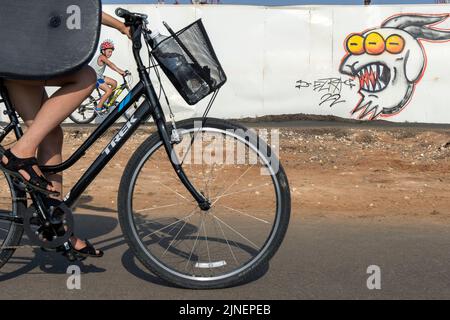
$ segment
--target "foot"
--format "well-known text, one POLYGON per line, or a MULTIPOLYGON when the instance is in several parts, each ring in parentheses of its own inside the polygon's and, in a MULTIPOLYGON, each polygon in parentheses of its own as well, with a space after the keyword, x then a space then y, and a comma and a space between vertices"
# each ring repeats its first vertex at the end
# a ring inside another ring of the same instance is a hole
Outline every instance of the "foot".
POLYGON ((70 239, 72 246, 77 252, 81 252, 88 251, 88 247, 91 246, 94 251, 90 254, 86 252, 86 254, 90 256, 99 257, 103 256, 103 252, 100 250, 94 249, 90 243, 88 243, 74 236, 70 238, 70 239))
MULTIPOLYGON (((56 188, 48 181, 46 179, 36 162, 36 165, 35 163, 29 167, 35 173, 31 173, 23 169, 19 169, 17 172, 21 175, 24 180, 30 183, 33 183, 32 178, 38 179, 43 181, 39 181, 46 185, 45 189, 50 192, 57 192, 56 188), (36 176, 38 177, 32 177, 32 175, 36 176)), ((10 148, 10 153, 19 160, 27 160, 34 159, 34 154, 27 154, 17 151, 13 148, 10 148)), ((10 160, 6 155, 3 155, 1 159, 2 165, 7 166, 10 160)))
POLYGON ((96 112, 101 115, 105 114, 107 111, 107 107, 105 106, 101 107, 102 108, 95 107, 95 112, 96 112))

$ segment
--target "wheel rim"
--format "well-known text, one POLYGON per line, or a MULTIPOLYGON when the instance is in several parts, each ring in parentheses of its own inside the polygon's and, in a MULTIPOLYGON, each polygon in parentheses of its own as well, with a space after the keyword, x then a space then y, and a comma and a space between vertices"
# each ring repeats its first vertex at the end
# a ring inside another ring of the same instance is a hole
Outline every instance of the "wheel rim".
POLYGON ((95 101, 97 101, 93 98, 89 98, 78 107, 71 115, 72 120, 76 122, 84 123, 92 121, 92 120, 95 116, 95 101))
MULTIPOLYGON (((213 281, 231 277, 240 273, 258 261, 266 252, 274 238, 279 226, 281 214, 281 190, 274 170, 262 152, 239 135, 215 128, 203 128, 201 133, 208 132, 225 135, 246 145, 247 149, 256 153, 269 174, 266 178, 271 184, 246 184, 246 188, 238 187, 236 192, 226 187, 234 179, 241 183, 243 178, 237 179, 240 175, 245 176, 252 169, 244 169, 237 167, 237 173, 226 172, 226 178, 222 178, 226 186, 213 190, 201 190, 212 200, 213 212, 202 213, 194 203, 191 210, 187 210, 185 215, 169 212, 175 205, 159 203, 155 205, 151 200, 143 203, 153 203, 151 207, 146 207, 141 201, 134 198, 135 190, 150 199, 149 195, 158 195, 158 199, 166 201, 163 195, 172 194, 181 199, 191 197, 187 193, 181 194, 184 187, 180 182, 178 188, 172 188, 155 179, 155 170, 146 172, 144 167, 148 160, 157 159, 156 154, 159 150, 165 157, 165 163, 169 163, 161 141, 150 149, 141 160, 131 178, 131 187, 128 194, 128 212, 133 212, 129 217, 133 233, 141 248, 150 259, 165 271, 182 278, 198 281, 213 281), (265 205, 270 202, 272 207, 261 214, 273 211, 272 216, 261 218, 258 211, 265 211, 258 207, 249 211, 248 205, 243 208, 229 205, 235 199, 230 199, 233 194, 242 199, 243 194, 254 196, 255 200, 247 203, 259 203, 258 199, 267 195, 256 194, 259 187, 268 189, 273 195, 271 201, 264 200, 265 205), (160 186, 149 190, 147 183, 145 187, 136 183, 141 175, 153 176, 153 186, 160 186), (222 247, 220 254, 227 252, 226 258, 221 258, 217 253, 217 247, 222 247), (161 213, 166 211, 170 214, 161 219, 161 213), (182 242, 191 244, 181 246, 182 242), (213 229, 215 236, 210 236, 213 229), (227 198, 226 203, 219 204, 227 198), (154 215, 157 210, 160 215, 154 215)), ((185 133, 192 134, 196 129, 188 129, 185 133)), ((162 172, 161 178, 167 178, 168 173, 162 172)), ((191 178, 195 169, 186 174, 191 178)), ((199 183, 193 178, 194 186, 199 183)))
MULTIPOLYGON (((11 216, 16 216, 17 208, 16 202, 12 200, 14 197, 13 189, 11 188, 11 184, 12 185, 8 176, 2 173, 0 180, 0 213, 11 216)), ((12 229, 14 224, 13 222, 0 219, 0 248, 6 245, 8 245, 10 237, 12 236, 12 229)), ((2 251, 0 249, 0 254, 2 251)))

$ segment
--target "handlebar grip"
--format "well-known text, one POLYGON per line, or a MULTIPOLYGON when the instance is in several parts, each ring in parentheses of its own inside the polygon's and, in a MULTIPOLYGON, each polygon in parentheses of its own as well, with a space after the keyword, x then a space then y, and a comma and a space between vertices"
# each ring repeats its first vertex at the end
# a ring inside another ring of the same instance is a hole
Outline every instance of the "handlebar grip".
POLYGON ((115 14, 119 17, 124 18, 130 15, 130 12, 127 10, 122 8, 118 8, 115 10, 115 14))

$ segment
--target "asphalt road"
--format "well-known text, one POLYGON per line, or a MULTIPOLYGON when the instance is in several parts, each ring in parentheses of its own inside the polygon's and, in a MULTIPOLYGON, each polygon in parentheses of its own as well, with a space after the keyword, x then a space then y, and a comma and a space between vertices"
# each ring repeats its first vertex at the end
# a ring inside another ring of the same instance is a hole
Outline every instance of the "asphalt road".
MULTIPOLYGON (((450 299, 450 230, 448 221, 424 221, 413 218, 404 219, 392 218, 376 219, 327 218, 319 213, 302 213, 293 207, 293 217, 285 240, 280 250, 262 275, 250 283, 234 288, 209 291, 197 291, 174 288, 150 273, 134 258, 123 239, 117 219, 117 213, 107 208, 99 208, 93 203, 77 209, 76 222, 77 235, 91 239, 94 244, 106 252, 102 259, 89 259, 77 264, 82 269, 81 290, 69 290, 66 284, 69 274, 65 273, 70 264, 60 255, 27 248, 18 250, 11 261, 0 270, 0 299, 200 299, 414 299, 450 299), (381 271, 381 290, 369 290, 366 284, 368 276, 367 268, 372 265, 379 266, 381 271)), ((307 121, 286 123, 277 122, 257 124, 266 127, 301 127, 356 126, 346 123, 307 121)), ((447 129, 449 126, 429 125, 435 129, 447 129)), ((414 124, 404 125, 415 128, 414 124)), ((385 125, 395 127, 399 125, 385 125)))
POLYGON ((302 219, 296 211, 283 246, 262 275, 252 282, 235 288, 207 291, 197 291, 175 288, 163 282, 142 267, 132 255, 123 240, 115 213, 103 208, 78 209, 76 222, 79 235, 91 238, 96 245, 107 252, 102 259, 89 259, 77 264, 81 267, 81 290, 70 290, 66 287, 68 262, 63 257, 53 253, 44 253, 37 249, 19 249, 10 262, 0 272, 0 299, 212 299, 396 299, 400 298, 413 299, 450 298, 450 229, 447 223, 425 223, 413 220, 403 221, 345 218, 333 219, 312 215, 302 219), (366 284, 368 276, 367 269, 370 265, 378 265, 381 271, 381 290, 369 290, 366 284))

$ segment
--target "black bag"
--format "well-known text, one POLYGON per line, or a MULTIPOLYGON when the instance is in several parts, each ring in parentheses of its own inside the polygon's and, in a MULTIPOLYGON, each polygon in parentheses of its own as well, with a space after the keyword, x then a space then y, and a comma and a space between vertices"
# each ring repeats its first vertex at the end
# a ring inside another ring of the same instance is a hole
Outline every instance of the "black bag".
POLYGON ((1 0, 0 5, 0 78, 19 79, 36 79, 43 80, 74 71, 80 68, 91 60, 97 49, 101 26, 101 0, 1 0))

